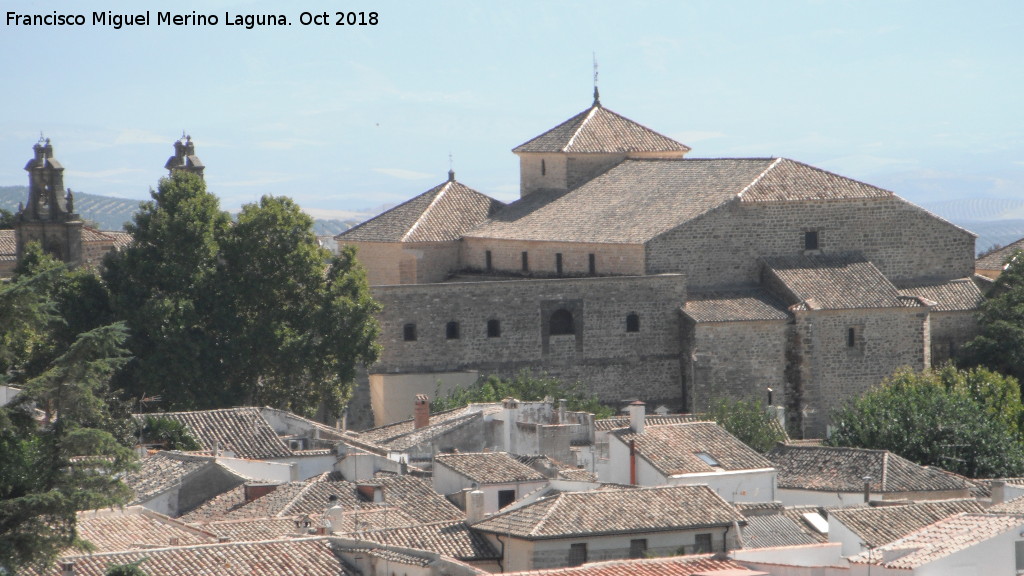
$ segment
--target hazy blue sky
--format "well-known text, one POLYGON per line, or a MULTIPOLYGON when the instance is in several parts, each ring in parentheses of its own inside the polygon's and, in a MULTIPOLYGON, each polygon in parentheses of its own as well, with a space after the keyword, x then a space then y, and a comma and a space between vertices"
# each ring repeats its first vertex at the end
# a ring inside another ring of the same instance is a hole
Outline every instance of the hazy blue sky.
POLYGON ((207 167, 207 183, 230 210, 267 193, 290 195, 312 210, 353 210, 402 201, 444 180, 452 153, 459 181, 505 201, 518 195, 518 163, 510 149, 591 105, 593 52, 597 54, 603 105, 693 147, 690 157, 785 156, 879 185, 917 202, 963 197, 1024 197, 1023 2, 864 1, 480 2, 461 1, 353 2, 306 0, 283 2, 78 0, 74 2, 6 1, 2 10, 26 14, 79 13, 90 23, 83 27, 26 27, 2 23, 0 49, 4 83, 0 97, 0 186, 27 182, 23 168, 41 131, 51 138, 72 190, 143 199, 161 175, 173 141, 186 129, 207 167), (336 12, 338 6, 380 14, 378 26, 300 26, 300 13, 336 12), (153 14, 149 27, 91 26, 92 11, 137 12, 147 9, 153 14), (224 25, 225 14, 285 14, 293 25, 251 29, 224 25), (156 25, 156 12, 217 14, 218 26, 169 27, 156 25))

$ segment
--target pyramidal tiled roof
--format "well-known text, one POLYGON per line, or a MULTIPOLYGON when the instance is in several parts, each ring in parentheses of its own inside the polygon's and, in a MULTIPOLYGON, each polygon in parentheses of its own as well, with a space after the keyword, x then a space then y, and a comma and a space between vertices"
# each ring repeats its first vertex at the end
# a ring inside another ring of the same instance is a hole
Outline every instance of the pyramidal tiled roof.
POLYGON ((336 236, 340 241, 393 242, 439 242, 456 240, 465 232, 477 226, 505 205, 454 180, 454 174, 450 173, 449 180, 401 204, 336 236))
POLYGON ((689 147, 637 123, 599 105, 595 105, 542 134, 514 148, 514 153, 543 153, 554 152, 577 153, 617 153, 640 152, 689 152, 689 147))
POLYGON ((499 513, 473 525, 476 530, 509 535, 529 540, 576 537, 591 535, 658 532, 690 529, 697 527, 727 526, 737 522, 745 524, 743 517, 729 504, 706 485, 679 486, 599 490, 584 492, 563 492, 503 513, 499 513))

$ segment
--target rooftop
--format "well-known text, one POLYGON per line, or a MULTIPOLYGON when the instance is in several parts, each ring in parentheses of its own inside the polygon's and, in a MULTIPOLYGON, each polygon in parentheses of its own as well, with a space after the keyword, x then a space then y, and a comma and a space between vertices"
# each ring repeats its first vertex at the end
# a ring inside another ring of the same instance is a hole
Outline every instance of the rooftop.
POLYGON ((92 544, 98 552, 109 552, 217 543, 218 539, 216 534, 192 527, 184 523, 138 506, 131 506, 125 509, 78 512, 76 526, 80 538, 92 544))
POLYGON ((366 540, 384 544, 424 550, 466 561, 499 559, 501 556, 485 537, 474 531, 463 521, 448 521, 442 522, 395 528, 373 530, 337 535, 349 538, 366 540))
POLYGON ((768 576, 766 572, 751 570, 731 560, 719 558, 706 554, 646 559, 617 560, 589 563, 576 567, 506 573, 510 576, 696 576, 721 574, 727 576, 768 576))
POLYGON ((759 288, 752 289, 690 293, 682 311, 697 323, 748 321, 784 321, 790 317, 783 302, 769 293, 759 288))
POLYGON ((503 452, 487 452, 485 453, 471 453, 437 454, 434 458, 435 464, 442 465, 478 484, 491 484, 517 482, 542 481, 546 479, 544 475, 503 452))
POLYGON ((642 152, 671 152, 684 153, 691 151, 689 147, 603 107, 598 102, 592 106, 555 127, 514 148, 514 153, 619 153, 642 152))
POLYGON ((974 499, 952 500, 910 503, 906 505, 857 508, 831 510, 830 515, 855 533, 860 540, 870 547, 877 547, 896 540, 936 522, 960 513, 978 513, 983 511, 982 506, 974 499))
POLYGON ((293 456, 292 452, 263 417, 259 408, 249 407, 183 412, 167 412, 153 415, 183 423, 206 451, 213 452, 218 449, 232 452, 239 458, 258 459, 285 458, 293 456))
POLYGON ((772 468, 772 463, 714 422, 695 422, 668 425, 645 426, 643 434, 636 434, 629 427, 611 432, 624 443, 635 442, 637 454, 666 476, 675 475, 772 468), (701 458, 705 454, 709 459, 701 458))
POLYGON ((932 308, 935 312, 957 311, 975 311, 984 299, 981 288, 973 278, 963 278, 938 282, 901 285, 898 289, 903 296, 911 296, 924 298, 937 304, 932 308))
POLYGON ((802 310, 827 309, 894 308, 917 305, 916 301, 903 300, 898 290, 874 265, 858 254, 821 254, 817 255, 799 255, 762 258, 768 271, 775 280, 782 297, 791 304, 799 304, 802 310))

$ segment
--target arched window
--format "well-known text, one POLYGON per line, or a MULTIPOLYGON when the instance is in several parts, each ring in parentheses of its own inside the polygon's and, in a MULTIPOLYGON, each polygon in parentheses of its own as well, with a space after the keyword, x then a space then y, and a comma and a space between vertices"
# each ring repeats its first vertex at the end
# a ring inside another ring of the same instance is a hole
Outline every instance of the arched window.
POLYGON ((626 318, 626 332, 639 332, 640 328, 640 323, 639 316, 635 313, 630 313, 626 318))
POLYGON ((496 319, 492 319, 487 321, 487 336, 490 338, 496 338, 501 336, 501 327, 500 320, 496 319))
POLYGON ((446 338, 450 340, 453 339, 459 339, 459 323, 455 321, 451 321, 446 324, 446 338))
POLYGON ((403 341, 417 341, 417 335, 416 324, 412 323, 404 324, 403 331, 403 341))
POLYGON ((572 313, 563 308, 553 312, 550 318, 549 331, 550 335, 570 335, 575 334, 575 327, 572 313))

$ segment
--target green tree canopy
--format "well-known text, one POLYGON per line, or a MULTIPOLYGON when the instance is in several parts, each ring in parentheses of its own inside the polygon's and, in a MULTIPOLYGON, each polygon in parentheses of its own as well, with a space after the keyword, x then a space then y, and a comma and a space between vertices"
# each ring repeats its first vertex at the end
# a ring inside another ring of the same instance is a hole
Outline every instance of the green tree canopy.
POLYGON ((509 397, 525 401, 539 401, 548 398, 555 400, 566 399, 570 410, 594 413, 597 418, 608 418, 614 416, 614 410, 600 402, 596 396, 587 392, 579 382, 572 385, 566 385, 557 379, 545 376, 536 376, 524 370, 511 378, 501 378, 493 375, 482 377, 471 386, 455 388, 443 396, 440 392, 440 384, 431 405, 431 411, 436 413, 476 403, 498 402, 509 397))
POLYGON ((335 258, 319 246, 310 217, 288 198, 265 197, 258 203, 244 206, 234 226, 197 175, 177 173, 164 179, 128 230, 135 236, 132 245, 108 258, 106 275, 116 314, 126 320, 133 333, 129 345, 136 358, 117 382, 132 397, 159 395, 168 409, 200 409, 249 404, 269 405, 324 419, 340 414, 359 365, 376 360, 377 304, 371 299, 365 276, 350 250, 335 258))
POLYGON ((1018 251, 1009 260, 1006 267, 989 292, 990 296, 980 306, 978 315, 980 334, 963 346, 958 361, 961 366, 983 366, 1015 378, 1019 381, 1024 381, 1024 253, 1018 251))
POLYGON ((0 229, 13 229, 15 221, 15 214, 5 209, 0 208, 0 229))
POLYGON ((786 436, 782 427, 756 399, 721 399, 712 403, 705 415, 717 423, 734 436, 758 452, 765 453, 781 441, 785 440, 786 436))
POLYGON ((1021 403, 1019 387, 1015 380, 983 369, 960 371, 948 365, 939 369, 919 373, 905 368, 832 415, 834 430, 828 442, 833 445, 889 450, 919 464, 935 466, 974 478, 1018 476, 1024 471, 1024 452, 1020 427, 1021 403))

